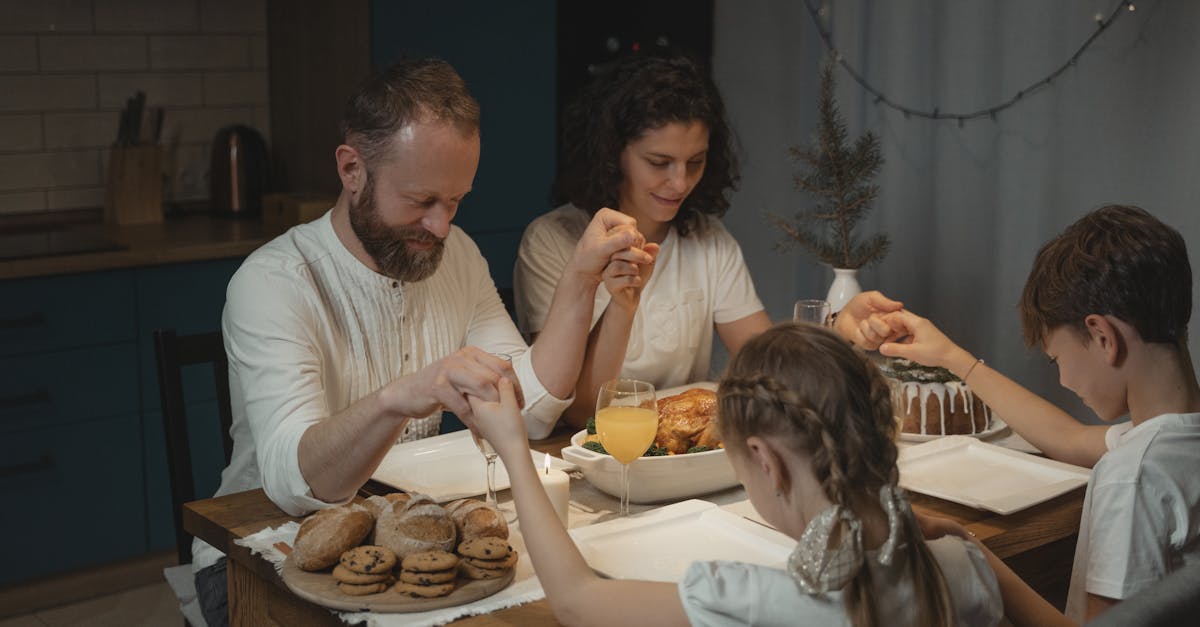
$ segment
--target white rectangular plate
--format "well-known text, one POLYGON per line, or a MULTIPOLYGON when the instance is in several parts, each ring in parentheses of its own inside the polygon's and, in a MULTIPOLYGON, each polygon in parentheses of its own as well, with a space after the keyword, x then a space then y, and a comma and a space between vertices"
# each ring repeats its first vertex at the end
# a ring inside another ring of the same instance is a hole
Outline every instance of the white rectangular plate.
POLYGON ((796 543, 788 536, 721 509, 711 502, 692 499, 648 511, 625 518, 618 518, 588 526, 571 529, 570 533, 589 565, 599 573, 613 578, 650 580, 675 583, 682 579, 689 565, 696 561, 726 560, 748 562, 782 569, 796 543))
MULTIPOLYGON (((439 503, 486 493, 486 462, 467 429, 455 432, 396 445, 390 450, 372 476, 377 481, 402 490, 427 495, 439 503)), ((502 460, 496 459, 495 487, 498 491, 510 488, 510 481, 502 460)), ((564 470, 578 468, 552 455, 550 467, 564 470)), ((535 464, 540 468, 546 454, 531 451, 535 464)))
POLYGON ((977 508, 1004 514, 1011 514, 1085 485, 1092 472, 1088 469, 1008 449, 965 436, 949 436, 932 441, 904 448, 899 453, 900 485, 907 489, 977 508))

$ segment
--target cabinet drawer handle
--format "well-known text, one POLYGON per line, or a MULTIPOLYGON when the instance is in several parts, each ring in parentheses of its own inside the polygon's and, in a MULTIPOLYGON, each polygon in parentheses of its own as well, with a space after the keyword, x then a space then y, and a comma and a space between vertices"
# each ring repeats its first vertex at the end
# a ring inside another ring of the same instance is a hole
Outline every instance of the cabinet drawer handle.
POLYGON ((14 330, 45 325, 47 321, 45 314, 41 312, 37 312, 31 314, 4 319, 0 319, 0 330, 14 330))
POLYGON ((31 392, 4 397, 0 397, 0 410, 11 409, 30 405, 47 404, 50 402, 50 395, 48 390, 41 388, 31 392))
POLYGON ((33 461, 7 466, 0 467, 0 480, 27 474, 32 474, 53 469, 55 465, 53 458, 48 454, 43 453, 39 459, 33 461))

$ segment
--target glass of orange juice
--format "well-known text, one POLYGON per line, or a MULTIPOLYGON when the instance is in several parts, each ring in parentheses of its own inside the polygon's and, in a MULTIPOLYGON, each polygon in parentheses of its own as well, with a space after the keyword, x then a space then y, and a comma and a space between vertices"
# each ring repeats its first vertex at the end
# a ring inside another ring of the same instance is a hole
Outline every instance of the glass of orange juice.
POLYGON ((647 382, 629 379, 616 379, 602 384, 597 395, 597 408, 595 417, 596 431, 605 449, 622 464, 620 516, 627 516, 629 512, 629 465, 645 453, 653 442, 657 431, 658 416, 654 386, 647 382))

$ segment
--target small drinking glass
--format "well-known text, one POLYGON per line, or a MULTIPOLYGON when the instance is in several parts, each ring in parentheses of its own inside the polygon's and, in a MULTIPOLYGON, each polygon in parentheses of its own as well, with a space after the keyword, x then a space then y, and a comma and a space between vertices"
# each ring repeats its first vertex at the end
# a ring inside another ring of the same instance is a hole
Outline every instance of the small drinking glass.
POLYGON ((803 322, 807 322, 823 326, 829 326, 831 322, 831 307, 829 301, 818 299, 803 299, 796 301, 794 308, 794 321, 803 322))
POLYGON ((597 394, 597 408, 595 417, 596 431, 604 447, 621 465, 621 496, 619 516, 629 516, 629 465, 645 453, 654 441, 658 424, 658 415, 654 385, 647 382, 628 379, 616 379, 602 384, 597 394))
MULTIPOLYGON (((508 523, 516 520, 516 512, 509 506, 499 506, 495 488, 495 473, 497 454, 490 442, 480 436, 472 429, 471 434, 477 447, 484 456, 486 464, 486 492, 485 501, 487 505, 500 512, 505 518, 508 523)), ((490 354, 511 364, 512 359, 510 355, 499 353, 490 353, 490 354)))

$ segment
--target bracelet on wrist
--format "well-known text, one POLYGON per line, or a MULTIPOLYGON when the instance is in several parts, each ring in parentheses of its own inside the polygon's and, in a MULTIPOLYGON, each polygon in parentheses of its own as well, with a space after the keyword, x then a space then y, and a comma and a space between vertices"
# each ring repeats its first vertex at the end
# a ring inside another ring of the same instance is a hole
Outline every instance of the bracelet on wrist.
POLYGON ((986 362, 981 358, 977 358, 968 369, 961 379, 964 384, 967 382, 967 379, 976 367, 977 366, 986 362))

